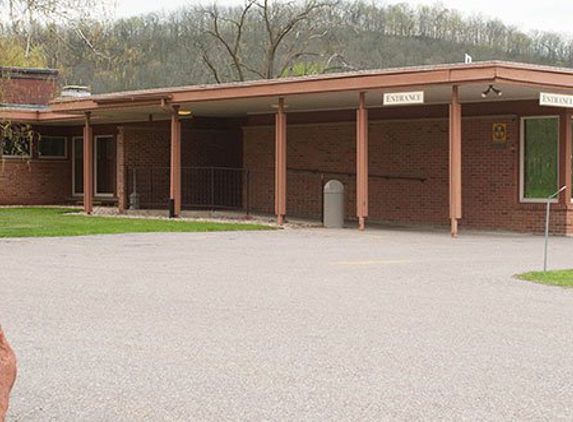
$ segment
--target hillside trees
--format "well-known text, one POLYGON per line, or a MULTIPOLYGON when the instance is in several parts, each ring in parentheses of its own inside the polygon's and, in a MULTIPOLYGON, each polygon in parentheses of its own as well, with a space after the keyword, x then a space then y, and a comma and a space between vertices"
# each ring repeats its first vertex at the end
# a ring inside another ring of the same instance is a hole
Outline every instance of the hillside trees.
POLYGON ((40 44, 40 40, 34 40, 34 32, 39 27, 52 24, 63 26, 72 31, 92 50, 96 49, 95 45, 86 35, 81 24, 94 19, 103 20, 111 10, 111 2, 107 0, 0 0, 0 6, 3 12, 1 15, 11 36, 19 37, 26 42, 26 57, 30 54, 32 49, 40 44))
POLYGON ((46 60, 45 55, 41 46, 34 46, 30 48, 27 48, 26 43, 17 37, 13 36, 6 36, 4 37, 0 37, 0 66, 33 67, 42 67, 46 66, 46 60))
MULTIPOLYGON (((36 18, 0 28, 0 41, 17 36, 28 57, 34 46, 44 56, 45 64, 59 69, 65 83, 89 84, 97 92, 179 85, 226 82, 307 74, 400 66, 460 62, 468 52, 476 60, 509 60, 573 67, 573 40, 563 35, 536 31, 526 32, 497 19, 478 15, 465 16, 442 5, 412 7, 405 4, 385 4, 368 0, 246 0, 242 6, 228 7, 218 5, 190 6, 168 13, 156 13, 118 20, 76 16, 70 21, 36 18), (25 38, 21 29, 24 23, 28 26, 25 38)), ((0 0, 0 2, 62 4, 93 0, 0 0)))

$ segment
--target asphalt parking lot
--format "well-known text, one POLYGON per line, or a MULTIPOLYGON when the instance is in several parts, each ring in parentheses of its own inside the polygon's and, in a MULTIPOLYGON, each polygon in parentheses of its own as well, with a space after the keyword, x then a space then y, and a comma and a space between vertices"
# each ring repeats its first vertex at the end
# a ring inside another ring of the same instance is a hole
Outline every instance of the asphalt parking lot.
MULTIPOLYGON (((453 241, 446 233, 374 230, 370 231, 307 229, 269 232, 100 236, 77 238, 0 240, 0 319, 19 359, 19 376, 13 394, 9 419, 21 421, 248 420, 538 420, 573 419, 573 291, 516 281, 512 274, 541 267, 543 238, 517 235, 467 234, 453 241)), ((550 265, 554 268, 573 267, 573 238, 552 238, 550 265)))

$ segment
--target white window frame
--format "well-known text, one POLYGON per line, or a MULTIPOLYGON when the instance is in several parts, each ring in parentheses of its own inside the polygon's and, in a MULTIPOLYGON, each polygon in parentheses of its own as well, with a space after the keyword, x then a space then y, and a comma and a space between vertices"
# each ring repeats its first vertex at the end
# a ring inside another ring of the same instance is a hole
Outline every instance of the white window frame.
MULTIPOLYGON (((519 173, 520 181, 519 185, 520 193, 520 203, 547 203, 547 199, 539 198, 526 198, 525 195, 525 120, 557 119, 558 125, 558 133, 557 146, 558 150, 557 165, 557 186, 559 186, 559 172, 560 170, 559 165, 560 163, 559 156, 560 130, 560 115, 545 115, 541 116, 527 116, 521 117, 520 126, 520 164, 519 173)), ((553 199, 550 203, 558 203, 558 198, 553 199)))
POLYGON ((0 157, 3 159, 16 159, 14 160, 21 159, 30 159, 32 158, 33 150, 33 144, 31 139, 29 142, 29 153, 24 155, 8 155, 3 153, 0 143, 0 153, 1 153, 0 157))
POLYGON ((64 160, 68 158, 68 137, 64 136, 42 136, 39 141, 38 144, 38 159, 43 159, 64 160), (41 154, 41 148, 40 146, 43 139, 63 139, 64 141, 64 154, 63 156, 51 155, 45 155, 41 154))

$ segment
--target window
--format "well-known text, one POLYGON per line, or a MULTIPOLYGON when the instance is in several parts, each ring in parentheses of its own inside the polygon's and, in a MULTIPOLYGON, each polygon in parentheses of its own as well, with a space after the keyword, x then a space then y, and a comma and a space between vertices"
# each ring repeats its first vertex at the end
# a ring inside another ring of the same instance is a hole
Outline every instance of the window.
POLYGON ((26 158, 30 157, 31 143, 29 139, 16 136, 12 137, 3 137, 1 141, 2 145, 2 156, 5 158, 26 158))
POLYGON ((47 136, 43 136, 38 142, 38 153, 41 158, 67 158, 67 139, 64 137, 47 136))
POLYGON ((521 156, 521 200, 525 202, 542 202, 558 190, 558 162, 559 140, 559 119, 555 117, 535 117, 533 118, 523 118, 522 123, 521 156))

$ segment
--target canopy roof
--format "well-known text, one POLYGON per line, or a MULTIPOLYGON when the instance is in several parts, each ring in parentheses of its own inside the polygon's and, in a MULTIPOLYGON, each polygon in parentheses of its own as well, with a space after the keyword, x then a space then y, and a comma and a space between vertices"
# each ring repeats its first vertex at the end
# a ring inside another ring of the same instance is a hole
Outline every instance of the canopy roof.
POLYGON ((538 100, 540 91, 569 94, 573 92, 573 69, 497 61, 466 64, 420 66, 324 75, 212 85, 191 86, 121 92, 97 95, 85 98, 59 98, 53 101, 47 109, 35 110, 0 109, 0 118, 33 122, 68 122, 72 124, 82 121, 84 113, 90 112, 96 121, 121 122, 148 120, 150 115, 155 119, 168 118, 167 106, 177 105, 197 116, 226 117, 242 117, 252 114, 269 114, 280 97, 285 97, 289 112, 346 109, 356 108, 359 92, 367 92, 367 107, 381 107, 383 93, 410 90, 424 90, 426 104, 447 104, 450 100, 452 85, 460 86, 460 102, 465 103, 525 100, 538 100), (503 92, 502 97, 490 97, 482 98, 481 94, 492 83, 503 92))

